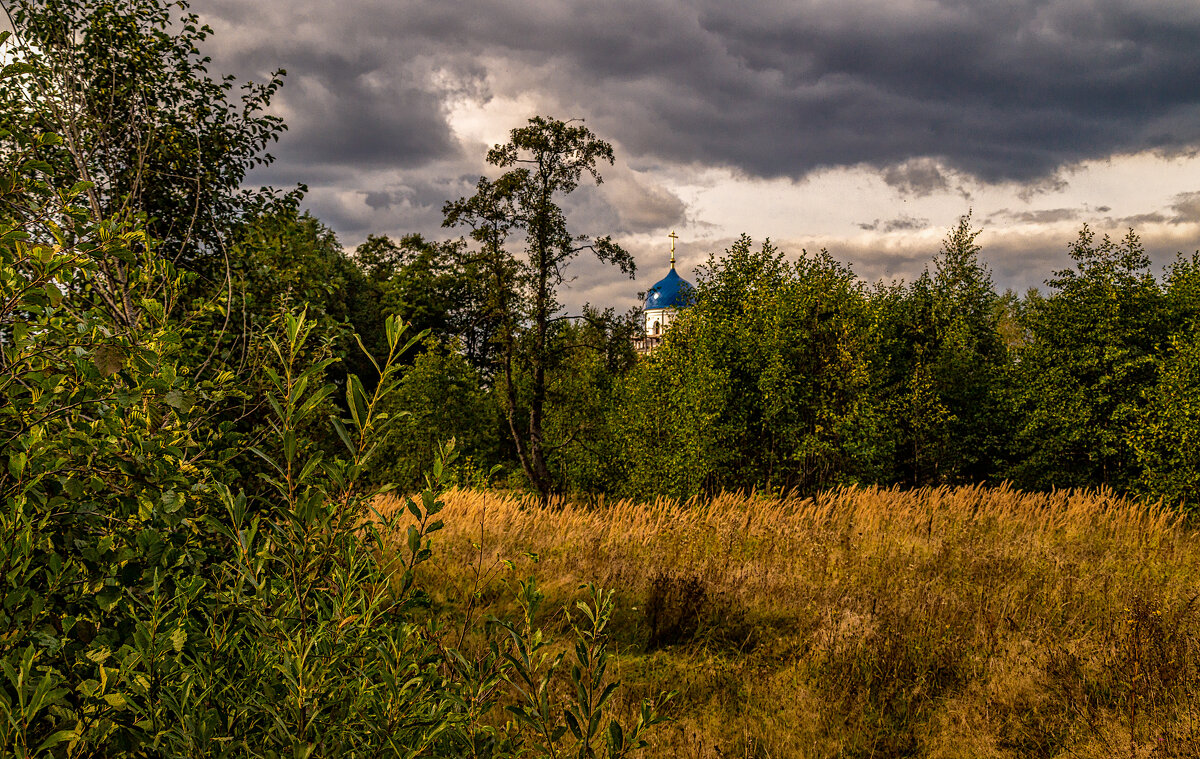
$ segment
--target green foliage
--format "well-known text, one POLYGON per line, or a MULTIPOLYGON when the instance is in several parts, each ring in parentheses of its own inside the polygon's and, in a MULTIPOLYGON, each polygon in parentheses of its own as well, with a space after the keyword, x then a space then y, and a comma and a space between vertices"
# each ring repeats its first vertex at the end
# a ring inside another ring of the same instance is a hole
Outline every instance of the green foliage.
MULTIPOLYGON (((576 640, 573 650, 552 654, 548 642, 534 625, 534 619, 543 598, 533 577, 520 583, 517 599, 524 617, 523 624, 501 623, 511 640, 512 649, 504 656, 511 668, 505 677, 519 698, 506 709, 530 732, 529 747, 544 757, 595 757, 600 746, 604 747, 603 755, 613 759, 625 757, 647 745, 645 735, 656 725, 667 720, 651 701, 643 701, 637 721, 627 728, 614 718, 604 722, 605 707, 619 686, 606 676, 611 656, 606 647, 605 632, 613 613, 612 592, 587 585, 590 600, 577 602, 576 609, 584 620, 582 624, 566 612, 576 640), (554 686, 557 672, 569 666, 570 695, 564 699, 556 698, 554 686)), ((658 708, 671 699, 674 692, 659 697, 658 708)))
POLYGON ((0 86, 0 129, 9 130, 6 147, 20 141, 19 134, 56 133, 63 139, 37 148, 37 155, 64 187, 80 181, 90 182, 81 200, 96 220, 134 211, 145 215, 147 231, 159 242, 159 254, 218 283, 222 278, 222 236, 246 210, 270 201, 272 193, 242 191, 241 186, 248 170, 272 160, 263 150, 286 128, 280 119, 265 112, 282 81, 282 71, 273 73, 265 84, 246 83, 235 95, 233 77, 211 78, 199 49, 212 32, 187 10, 187 3, 162 0, 126 0, 117 4, 100 0, 16 0, 8 5, 17 30, 22 71, 0 86))
MULTIPOLYGON (((443 644, 416 571, 433 556, 431 536, 442 528, 440 492, 451 478, 455 453, 446 447, 430 461, 426 485, 395 515, 374 512, 380 490, 362 484, 389 426, 406 412, 388 405, 403 355, 416 345, 396 316, 382 322, 383 358, 365 357, 373 372, 369 385, 353 371, 330 383, 354 274, 327 229, 290 207, 243 216, 225 265, 225 297, 211 301, 181 296, 198 279, 179 275, 171 261, 196 264, 191 256, 229 231, 218 222, 192 241, 158 217, 153 192, 137 193, 133 156, 152 166, 171 151, 137 129, 169 131, 174 118, 233 131, 249 142, 210 148, 199 135, 195 163, 227 160, 225 180, 240 182, 237 166, 275 120, 230 126, 221 87, 207 89, 194 43, 206 35, 187 19, 173 37, 168 5, 67 2, 19 5, 15 19, 40 45, 0 72, 5 98, 61 83, 65 91, 5 113, 0 166, 0 499, 0 745, 17 756, 179 756, 472 755, 496 702, 487 696, 508 665, 489 672, 459 667, 464 657, 443 644), (127 90, 97 90, 117 105, 146 107, 123 124, 98 117, 78 87, 91 62, 127 90), (341 389, 345 400, 332 424, 344 453, 314 444, 313 431, 341 389), (233 463, 249 438, 263 467, 253 479, 233 463), (67 141, 41 128, 62 123, 64 112, 72 117, 67 141), (249 436, 236 423, 258 416, 249 436), (217 112, 187 110, 201 100, 217 112)), ((487 755, 523 754, 524 734, 514 728, 487 755)), ((640 741, 636 727, 631 741, 615 740, 618 756, 640 741)), ((592 649, 602 653, 601 625, 592 627, 592 649)))
POLYGON ((490 337, 494 327, 485 305, 486 294, 478 259, 467 251, 463 240, 432 242, 415 233, 394 242, 388 237, 371 235, 355 250, 354 261, 364 278, 350 291, 350 320, 370 351, 382 345, 382 314, 396 314, 418 331, 429 330, 435 341, 447 347, 454 345, 477 371, 486 376, 492 372, 493 348, 490 337))
POLYGON ((630 493, 646 488, 679 496, 727 488, 814 489, 847 481, 871 466, 864 442, 871 437, 875 414, 864 391, 869 381, 871 316, 865 291, 850 271, 822 252, 790 263, 768 241, 756 252, 745 235, 720 258, 712 257, 697 282, 697 303, 674 323, 663 345, 630 377, 627 403, 620 417, 630 493))
POLYGON ((534 116, 527 126, 511 130, 509 141, 488 151, 487 162, 507 171, 494 181, 481 177, 475 195, 444 205, 444 227, 469 226, 481 248, 476 263, 484 275, 486 320, 493 328, 499 369, 499 396, 519 462, 530 484, 546 499, 554 484, 547 463, 547 447, 558 444, 544 439, 548 373, 554 369, 554 322, 558 311, 557 288, 565 281, 567 265, 583 250, 591 250, 599 260, 616 265, 623 272, 632 275, 635 267, 632 257, 608 237, 577 236, 569 231, 560 198, 576 190, 585 172, 598 184, 602 180, 596 164, 613 162, 613 148, 580 124, 534 116), (518 259, 504 245, 513 233, 524 234, 525 256, 518 259), (519 383, 517 374, 528 374, 528 383, 519 383))
MULTIPOLYGON (((353 254, 359 280, 349 293, 349 319, 368 353, 383 345, 382 313, 395 313, 414 329, 427 332, 429 336, 401 359, 408 367, 387 407, 406 410, 409 415, 391 428, 383 443, 384 451, 372 469, 371 478, 412 488, 423 479, 440 441, 454 439, 465 460, 459 471, 463 482, 474 482, 492 464, 500 460, 503 434, 497 404, 488 395, 487 380, 492 373, 489 317, 482 306, 483 293, 475 261, 466 252, 462 241, 430 242, 418 235, 407 235, 396 243, 386 237, 370 236, 353 254)), ((369 365, 359 373, 368 389, 376 376, 369 365)))
MULTIPOLYGON (((510 678, 510 664, 480 673, 416 619, 427 598, 415 582, 417 568, 432 557, 431 535, 442 529, 440 491, 450 474, 455 454, 446 449, 432 462, 428 485, 392 517, 371 512, 377 490, 358 485, 377 450, 378 438, 399 415, 383 411, 401 354, 413 347, 397 318, 385 324, 389 354, 375 367, 381 380, 371 392, 352 374, 346 382, 347 419, 333 420, 346 453, 334 458, 303 444, 299 432, 337 388, 323 380, 330 359, 312 362, 303 357, 317 325, 302 314, 285 316, 280 337, 265 340, 276 362, 268 368, 270 428, 280 455, 255 451, 268 465, 266 496, 255 499, 221 481, 222 463, 202 459, 200 410, 228 389, 193 384, 173 370, 167 347, 177 342, 168 323, 138 333, 134 344, 106 341, 101 311, 89 333, 47 295, 49 281, 89 262, 22 242, 12 229, 3 229, 3 302, 33 318, 30 332, 6 317, 6 333, 21 336, 5 346, 3 426, 0 528, 3 537, 0 661, 0 739, 19 755, 323 755, 459 756, 485 744, 496 758, 522 751, 523 732, 516 728, 500 742, 480 742, 493 732, 480 720, 498 705, 489 696, 497 677, 510 678)), ((579 631, 599 669, 587 671, 606 694, 584 702, 587 718, 598 724, 614 684, 604 679, 603 628, 612 606, 606 595, 590 628, 579 631)), ((628 734, 609 725, 610 756, 624 756, 643 742, 642 731, 662 719, 648 708, 628 734)), ((122 232, 87 256, 112 255, 139 232, 122 232)))
POLYGON ((631 341, 637 325, 631 315, 619 316, 611 309, 601 312, 586 306, 581 319, 558 324, 552 344, 554 367, 548 374, 545 429, 548 439, 557 442, 547 447, 548 465, 559 489, 568 492, 599 494, 613 487, 620 479, 618 430, 612 419, 612 410, 622 403, 623 379, 636 363, 631 341))
POLYGON ((0 474, 0 589, 0 662, 6 675, 0 691, 0 742, 24 755, 102 744, 129 751, 161 728, 152 705, 184 648, 180 622, 158 627, 153 614, 187 605, 204 587, 203 571, 216 547, 206 538, 207 478, 223 465, 222 427, 210 423, 211 410, 232 392, 230 377, 197 383, 181 370, 179 333, 164 316, 161 285, 173 277, 143 229, 111 219, 96 223, 79 203, 87 187, 59 190, 39 176, 40 163, 28 160, 8 168, 3 195, 7 207, 25 209, 21 220, 0 223, 0 331, 2 335, 0 457, 8 464, 0 474), (124 298, 141 316, 134 325, 115 321, 108 305, 94 295, 117 263, 125 264, 124 298))
POLYGON ((934 261, 934 274, 927 272, 909 286, 878 287, 875 294, 881 349, 886 358, 878 363, 876 373, 877 393, 887 408, 887 426, 894 450, 892 466, 882 472, 885 479, 915 484, 931 484, 980 481, 988 477, 1005 454, 1010 422, 1004 401, 1003 382, 1009 359, 1000 331, 1001 303, 993 288, 989 271, 979 260, 979 249, 969 213, 950 231, 934 261))
MULTIPOLYGON (((209 345, 214 339, 199 334, 206 326, 212 328, 222 345, 217 365, 236 365, 239 374, 252 375, 245 367, 263 363, 270 354, 261 336, 278 325, 282 313, 303 308, 309 320, 316 323, 320 342, 306 346, 306 361, 316 361, 321 357, 338 356, 341 360, 328 365, 332 379, 344 384, 348 372, 367 378, 372 386, 378 379, 376 371, 358 347, 351 330, 355 295, 363 286, 363 277, 346 255, 333 232, 308 212, 299 212, 295 203, 286 203, 262 213, 246 217, 231 235, 231 301, 221 297, 222 309, 212 317, 222 319, 221 323, 196 323, 193 334, 199 345, 209 345)), ((370 349, 384 356, 388 350, 383 328, 384 315, 378 317, 379 338, 370 349)))
POLYGON ((1023 485, 1041 488, 1106 484, 1128 491, 1138 482, 1139 468, 1131 436, 1145 405, 1145 391, 1157 383, 1160 350, 1166 344, 1167 330, 1162 292, 1151 273, 1141 242, 1132 231, 1118 243, 1105 236, 1101 241, 1085 226, 1069 250, 1076 267, 1061 271, 1049 283, 1055 290, 1049 297, 1029 300, 1027 320, 1028 341, 1018 352, 1015 367, 1016 404, 1022 422, 1016 437, 1015 460, 1008 475, 1023 485))
MULTIPOLYGON (((325 362, 302 365, 303 348, 315 327, 301 315, 286 317, 283 338, 269 341, 279 369, 269 370, 273 431, 281 440, 281 456, 268 457, 270 498, 253 510, 244 495, 222 485, 214 488, 226 516, 216 528, 229 550, 211 589, 217 603, 198 632, 207 649, 202 674, 208 689, 229 688, 239 695, 235 725, 221 725, 225 734, 210 737, 261 752, 274 746, 314 756, 380 752, 413 756, 434 747, 456 723, 454 691, 437 668, 437 649, 411 624, 409 611, 418 599, 413 571, 431 556, 429 536, 441 528, 437 492, 447 455, 435 465, 432 483, 415 499, 406 499, 407 510, 390 519, 364 519, 376 490, 358 488, 359 477, 375 452, 377 434, 390 420, 380 409, 396 368, 395 359, 408 346, 402 341, 403 329, 395 319, 388 323, 388 354, 378 368, 383 379, 372 394, 352 374, 345 389, 351 418, 334 422, 347 450, 344 457, 329 459, 321 451, 297 446, 297 430, 336 388, 322 382, 325 362), (394 561, 381 562, 393 545, 398 549, 394 561)), ((185 714, 204 714, 195 702, 184 706, 185 714)), ((204 754, 220 743, 196 747, 204 754)))
POLYGON ((429 344, 405 371, 384 406, 392 414, 404 414, 394 421, 384 436, 370 471, 372 480, 394 483, 402 488, 411 488, 420 484, 434 462, 439 445, 445 440, 454 440, 456 448, 467 458, 459 472, 461 485, 475 484, 474 478, 487 463, 498 458, 501 433, 497 407, 480 386, 478 374, 460 353, 429 344))
MULTIPOLYGON (((325 330, 347 321, 349 312, 348 298, 359 282, 358 273, 345 255, 334 233, 308 212, 300 212, 292 205, 243 219, 232 238, 231 257, 235 264, 235 288, 242 301, 241 306, 254 318, 270 317, 283 311, 304 306, 325 330)), ((380 341, 381 352, 386 352, 386 342, 380 341)))
POLYGON ((867 287, 824 253, 790 263, 769 243, 756 253, 745 236, 700 272, 696 305, 681 314, 660 348, 630 372, 614 396, 604 434, 619 463, 608 472, 610 490, 631 495, 664 494, 679 497, 728 489, 816 490, 847 482, 950 484, 1009 478, 1025 488, 1106 486, 1190 504, 1197 504, 1196 338, 1200 317, 1200 263, 1180 257, 1162 284, 1153 277, 1141 243, 1132 232, 1118 243, 1084 228, 1070 250, 1075 267, 1056 274, 1048 297, 1033 290, 1023 298, 995 293, 968 214, 948 233, 930 271, 912 283, 867 287))
POLYGON ((1159 373, 1155 385, 1144 390, 1145 404, 1130 438, 1141 470, 1138 488, 1151 496, 1162 496, 1175 503, 1200 504, 1200 253, 1189 259, 1179 258, 1170 271, 1164 294, 1171 332, 1165 345, 1158 354, 1159 373))
MULTIPOLYGON (((814 492, 849 482, 960 483, 1006 476, 1029 488, 1107 485, 1193 507, 1200 502, 1200 255, 1180 259, 1159 283, 1134 232, 1117 242, 1083 228, 1048 295, 997 296, 968 213, 948 234, 931 270, 912 284, 868 287, 823 251, 790 261, 768 241, 757 251, 745 235, 701 270, 695 306, 681 314, 654 355, 636 361, 629 340, 637 319, 589 309, 572 324, 556 299, 570 263, 584 249, 632 274, 633 259, 611 240, 569 233, 561 201, 614 153, 581 124, 536 117, 487 154, 502 174, 444 209, 446 226, 469 226, 474 244, 372 236, 349 258, 331 231, 288 198, 239 189, 284 125, 264 112, 281 79, 232 94, 232 79, 210 79, 198 48, 211 33, 181 1, 17 0, 18 60, 0 70, 0 747, 16 756, 632 756, 663 717, 646 701, 632 723, 615 717, 608 634, 614 594, 592 587, 558 625, 572 632, 566 649, 536 626, 542 596, 532 578, 519 586, 520 621, 493 620, 461 651, 474 606, 454 646, 440 602, 422 586, 444 518, 440 492, 452 483, 480 484, 509 439, 526 480, 544 499, 552 490, 683 496, 729 489, 814 492), (393 514, 378 497, 398 484, 406 494, 393 514)), ((928 622, 947 607, 920 603, 894 615, 870 602, 874 638, 829 637, 816 681, 873 731, 869 750, 915 751, 903 728, 922 701, 900 686, 917 680, 935 700, 968 682, 968 648, 928 622)), ((661 597, 647 601, 651 646, 690 638, 710 588, 695 575, 657 574, 661 597)), ((1139 690, 1142 628, 1134 628, 1129 693, 1139 690)), ((1131 620, 1166 641, 1156 610, 1146 606, 1131 620)), ((986 607, 969 613, 995 647, 995 617, 986 607)), ((850 526, 838 550, 853 551, 850 526)))

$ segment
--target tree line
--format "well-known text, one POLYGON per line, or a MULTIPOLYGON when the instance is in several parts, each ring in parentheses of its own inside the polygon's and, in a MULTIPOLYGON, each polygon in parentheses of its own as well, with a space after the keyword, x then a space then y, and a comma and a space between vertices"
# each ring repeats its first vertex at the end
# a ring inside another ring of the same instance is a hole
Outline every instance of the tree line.
MULTIPOLYGON (((384 320, 393 313, 425 337, 401 361, 392 426, 366 476, 415 488, 439 444, 453 437, 463 454, 462 481, 482 484, 500 466, 504 484, 536 491, 684 497, 728 489, 808 492, 847 483, 923 485, 1007 480, 1022 488, 1105 487, 1194 505, 1200 497, 1196 365, 1197 257, 1182 257, 1157 277, 1134 231, 1116 241, 1083 228, 1069 246, 1071 267, 1048 275, 1045 291, 999 293, 993 284, 968 214, 952 228, 923 276, 910 283, 865 283, 825 252, 786 255, 768 241, 755 249, 748 237, 711 256, 699 270, 695 303, 654 356, 637 361, 630 347, 638 315, 586 307, 581 318, 567 319, 557 298, 572 258, 587 252, 633 276, 633 258, 607 236, 580 236, 568 227, 562 199, 614 160, 612 147, 581 124, 536 116, 486 155, 499 175, 480 178, 474 195, 445 203, 444 226, 465 236, 445 241, 374 236, 347 252, 330 229, 300 208, 304 190, 242 189, 247 170, 272 160, 266 149, 287 127, 267 110, 284 72, 235 93, 230 79, 210 79, 198 50, 210 32, 193 17, 173 20, 170 5, 147 0, 122 7, 90 2, 16 3, 19 25, 41 52, 22 66, 40 66, 44 76, 11 76, 2 113, 10 156, 27 153, 61 186, 80 185, 80 202, 94 218, 141 225, 171 274, 159 274, 165 315, 180 325, 195 379, 233 373, 247 396, 223 421, 250 443, 262 427, 263 333, 289 309, 303 307, 325 337, 307 359, 333 359, 326 377, 343 390, 352 374, 371 390, 379 375, 368 356, 385 350, 384 320), (58 135, 53 144, 20 144, 21 132, 58 135), (168 296, 167 276, 183 280, 168 296)), ((106 264, 88 291, 126 328, 143 318, 142 306, 128 298, 132 273, 119 261, 106 264)), ((313 429, 310 443, 334 452, 337 437, 313 429)))
MULTIPOLYGON (((586 310, 583 319, 555 323, 548 344, 544 440, 553 490, 650 498, 754 489, 808 493, 850 483, 913 486, 1008 481, 1024 489, 1104 487, 1190 505, 1200 502, 1200 373, 1197 319, 1200 314, 1200 256, 1180 257, 1158 277, 1134 231, 1117 241, 1084 227, 1069 247, 1071 267, 1052 273, 1045 288, 1020 295, 995 289, 968 214, 951 229, 923 275, 909 283, 866 283, 825 251, 788 256, 768 241, 756 247, 745 235, 699 268, 694 304, 671 329, 660 349, 639 360, 629 344, 640 323, 638 315, 586 310)), ((530 371, 508 383, 492 375, 490 357, 463 350, 465 336, 432 328, 429 351, 417 357, 405 383, 407 408, 432 423, 421 425, 428 449, 437 438, 466 439, 481 469, 505 463, 517 487, 531 484, 512 463, 510 436, 495 420, 516 406, 526 413, 533 397, 530 371)), ((420 468, 394 457, 385 466, 420 468)))

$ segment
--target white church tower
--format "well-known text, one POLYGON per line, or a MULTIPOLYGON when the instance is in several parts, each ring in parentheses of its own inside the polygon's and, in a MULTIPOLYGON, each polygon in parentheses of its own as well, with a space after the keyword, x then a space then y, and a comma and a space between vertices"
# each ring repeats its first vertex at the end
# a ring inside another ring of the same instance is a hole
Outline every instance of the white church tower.
POLYGON ((679 276, 675 268, 675 242, 678 238, 674 231, 669 235, 671 242, 670 272, 650 288, 644 306, 644 337, 635 340, 635 348, 639 353, 647 354, 660 344, 667 328, 679 316, 679 311, 692 305, 694 297, 694 286, 679 276))

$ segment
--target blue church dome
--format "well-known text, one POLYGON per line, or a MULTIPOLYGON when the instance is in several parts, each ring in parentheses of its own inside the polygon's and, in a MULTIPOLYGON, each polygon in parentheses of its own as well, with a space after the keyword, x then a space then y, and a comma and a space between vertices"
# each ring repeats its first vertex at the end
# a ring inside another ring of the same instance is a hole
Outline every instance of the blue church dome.
POLYGON ((648 310, 670 308, 686 308, 692 305, 694 300, 694 288, 692 284, 681 278, 676 271, 672 261, 672 268, 666 276, 649 289, 644 308, 648 310))

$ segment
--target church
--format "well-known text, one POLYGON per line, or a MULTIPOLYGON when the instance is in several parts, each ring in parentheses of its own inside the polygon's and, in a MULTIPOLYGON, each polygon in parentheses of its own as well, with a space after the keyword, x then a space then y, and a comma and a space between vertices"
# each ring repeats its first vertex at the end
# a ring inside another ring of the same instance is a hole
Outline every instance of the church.
POLYGON ((634 339, 635 350, 642 355, 649 354, 662 342, 666 329, 678 316, 680 311, 691 306, 694 300, 694 288, 692 284, 680 277, 675 268, 675 242, 677 235, 673 232, 669 236, 672 241, 669 273, 649 289, 644 306, 644 335, 634 339))

